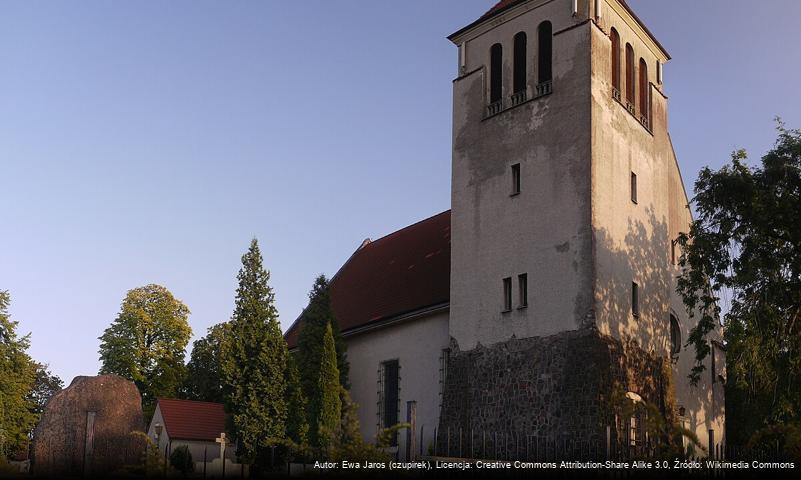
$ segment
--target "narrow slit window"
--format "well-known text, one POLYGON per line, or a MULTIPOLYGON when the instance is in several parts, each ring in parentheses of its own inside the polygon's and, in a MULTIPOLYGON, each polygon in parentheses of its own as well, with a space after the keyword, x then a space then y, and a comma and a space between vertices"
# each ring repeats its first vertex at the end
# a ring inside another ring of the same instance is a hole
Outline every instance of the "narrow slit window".
POLYGON ((711 383, 713 384, 717 383, 717 378, 716 369, 715 346, 713 342, 710 349, 711 365, 710 371, 711 375, 711 383))
POLYGON ((523 308, 528 306, 527 283, 527 274, 521 274, 518 276, 519 290, 519 308, 523 308))
POLYGON ((680 353, 681 349, 681 331, 679 323, 677 317, 670 313, 670 327, 671 349, 671 354, 676 355, 680 353))
POLYGON ((520 164, 516 164, 511 166, 512 186, 511 195, 516 195, 520 193, 521 189, 520 164))
MULTIPOLYGON (((400 405, 399 401, 400 389, 399 364, 398 360, 390 360, 382 363, 382 381, 383 391, 380 399, 381 407, 381 424, 382 428, 386 428, 391 427, 399 423, 399 411, 400 405)), ((392 446, 397 446, 397 434, 392 440, 392 446)))
POLYGON ((639 287, 636 282, 632 282, 631 293, 631 303, 632 313, 634 317, 639 317, 640 313, 639 296, 639 287))
POLYGON ((637 175, 633 172, 631 172, 630 180, 631 196, 631 200, 634 204, 638 204, 637 195, 637 175))
POLYGON ((671 241, 671 263, 672 265, 676 265, 676 252, 677 242, 679 242, 675 239, 671 241))
POLYGON ((637 419, 635 415, 630 418, 629 427, 630 427, 629 432, 629 438, 631 446, 637 446, 637 419))
POLYGON ((511 277, 503 278, 503 300, 504 304, 503 311, 510 311, 512 308, 512 286, 511 277))

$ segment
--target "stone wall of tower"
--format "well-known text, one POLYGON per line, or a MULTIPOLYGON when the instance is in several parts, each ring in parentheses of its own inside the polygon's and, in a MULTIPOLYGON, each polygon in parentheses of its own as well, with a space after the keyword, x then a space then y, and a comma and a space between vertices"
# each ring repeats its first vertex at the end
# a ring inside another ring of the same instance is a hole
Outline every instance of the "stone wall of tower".
POLYGON ((512 337, 523 338, 549 335, 581 327, 592 307, 592 277, 590 213, 590 95, 589 30, 584 18, 571 16, 571 0, 525 2, 455 39, 460 46, 461 75, 454 81, 452 200, 451 310, 450 333, 462 350, 506 341, 512 337), (514 36, 522 30, 528 37, 528 101, 488 118, 490 49, 495 42, 503 44, 503 96, 508 106, 512 90, 514 36), (553 24, 553 93, 534 99, 537 80, 537 27, 545 19, 553 24), (528 277, 528 308, 517 308, 517 275, 525 273, 528 277), (502 278, 512 278, 515 302, 511 311, 504 312, 502 278), (521 194, 512 196, 511 165, 520 164, 521 194))
POLYGON ((597 459, 606 456, 606 431, 609 426, 611 444, 618 445, 626 438, 627 425, 614 415, 615 392, 637 392, 646 401, 668 412, 672 411, 668 390, 671 380, 665 377, 664 359, 644 351, 633 344, 625 344, 614 338, 602 335, 594 327, 543 337, 516 339, 464 352, 452 349, 445 385, 442 412, 437 437, 437 453, 442 455, 493 458, 496 446, 504 458, 540 457, 532 451, 539 445, 541 455, 545 445, 561 450, 567 445, 597 459))

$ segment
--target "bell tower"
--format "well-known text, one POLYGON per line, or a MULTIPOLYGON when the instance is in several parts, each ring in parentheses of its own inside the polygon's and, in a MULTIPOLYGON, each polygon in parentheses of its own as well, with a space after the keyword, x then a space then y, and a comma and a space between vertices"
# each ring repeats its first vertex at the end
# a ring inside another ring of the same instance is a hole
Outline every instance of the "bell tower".
MULTIPOLYGON (((711 446, 724 430, 724 391, 714 377, 715 363, 707 366, 713 373, 708 382, 692 388, 685 380, 694 363, 694 353, 681 345, 694 325, 676 291, 676 239, 693 221, 667 126, 667 97, 664 93, 662 67, 671 57, 624 0, 501 0, 480 18, 448 37, 458 48, 458 74, 453 83, 451 254, 449 331, 451 347, 440 418, 440 431, 502 431, 518 424, 548 441, 565 433, 594 442, 624 444, 640 437, 643 423, 634 417, 623 422, 612 411, 601 409, 618 389, 659 408, 669 422, 686 412, 698 437, 711 446)), ((715 347, 713 355, 721 366, 723 352, 715 347)), ((714 332, 721 346, 722 331, 714 332)))
POLYGON ((462 351, 515 338, 545 336, 579 328, 592 320, 591 139, 591 48, 587 1, 502 0, 478 20, 448 37, 458 47, 459 71, 453 87, 451 318, 450 334, 462 351))

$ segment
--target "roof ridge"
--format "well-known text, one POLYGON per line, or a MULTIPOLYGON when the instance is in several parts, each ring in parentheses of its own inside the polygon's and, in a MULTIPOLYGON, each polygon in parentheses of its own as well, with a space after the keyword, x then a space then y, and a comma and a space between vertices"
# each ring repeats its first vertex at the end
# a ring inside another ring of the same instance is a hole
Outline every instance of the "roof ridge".
POLYGON ((364 249, 369 247, 380 241, 385 240, 392 236, 409 229, 418 225, 450 212, 452 209, 448 209, 439 213, 423 219, 399 229, 395 231, 390 233, 371 241, 355 252, 357 252, 364 249))
POLYGON ((213 405, 219 405, 224 406, 224 404, 220 402, 213 402, 201 400, 182 399, 176 398, 157 397, 157 403, 163 401, 169 401, 189 403, 189 402, 194 403, 203 403, 213 405))

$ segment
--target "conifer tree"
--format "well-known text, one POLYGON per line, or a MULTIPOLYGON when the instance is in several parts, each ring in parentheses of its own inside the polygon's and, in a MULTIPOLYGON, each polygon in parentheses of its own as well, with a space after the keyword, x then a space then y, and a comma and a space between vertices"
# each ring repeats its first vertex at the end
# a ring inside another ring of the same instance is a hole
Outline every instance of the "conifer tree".
POLYGON ((287 345, 282 335, 274 302, 274 293, 268 283, 271 274, 263 268, 262 259, 257 240, 253 239, 247 252, 242 258, 242 267, 239 272, 236 303, 228 334, 224 336, 221 353, 221 367, 227 394, 226 406, 231 415, 243 458, 264 465, 268 448, 285 439, 287 415, 286 394, 286 365, 288 354, 287 345))
POLYGON ((28 335, 19 338, 16 332, 18 324, 10 319, 7 310, 10 300, 8 291, 0 291, 0 460, 6 455, 14 453, 27 447, 28 435, 36 421, 35 404, 29 397, 34 385, 36 373, 36 365, 26 352, 30 344, 28 335))
POLYGON ((319 414, 317 419, 318 441, 320 446, 325 448, 338 433, 340 423, 342 406, 340 396, 340 377, 337 365, 336 351, 334 341, 332 327, 328 323, 323 339, 323 348, 320 366, 318 385, 321 400, 319 414))
POLYGON ((299 376, 296 359, 294 355, 289 355, 287 363, 287 372, 286 376, 287 382, 286 398, 288 414, 286 429, 287 438, 299 446, 303 446, 307 444, 309 427, 306 417, 306 401, 301 389, 299 376))
POLYGON ((341 385, 348 389, 348 375, 349 367, 346 355, 346 345, 340 334, 336 318, 331 307, 329 288, 329 282, 324 275, 320 275, 315 281, 314 285, 309 295, 309 304, 302 314, 302 320, 298 340, 298 346, 297 359, 302 391, 307 403, 306 413, 309 424, 309 440, 311 444, 318 445, 317 434, 318 419, 320 414, 321 392, 318 388, 320 372, 320 364, 323 352, 323 340, 327 326, 331 326, 336 351, 337 363, 341 385))

